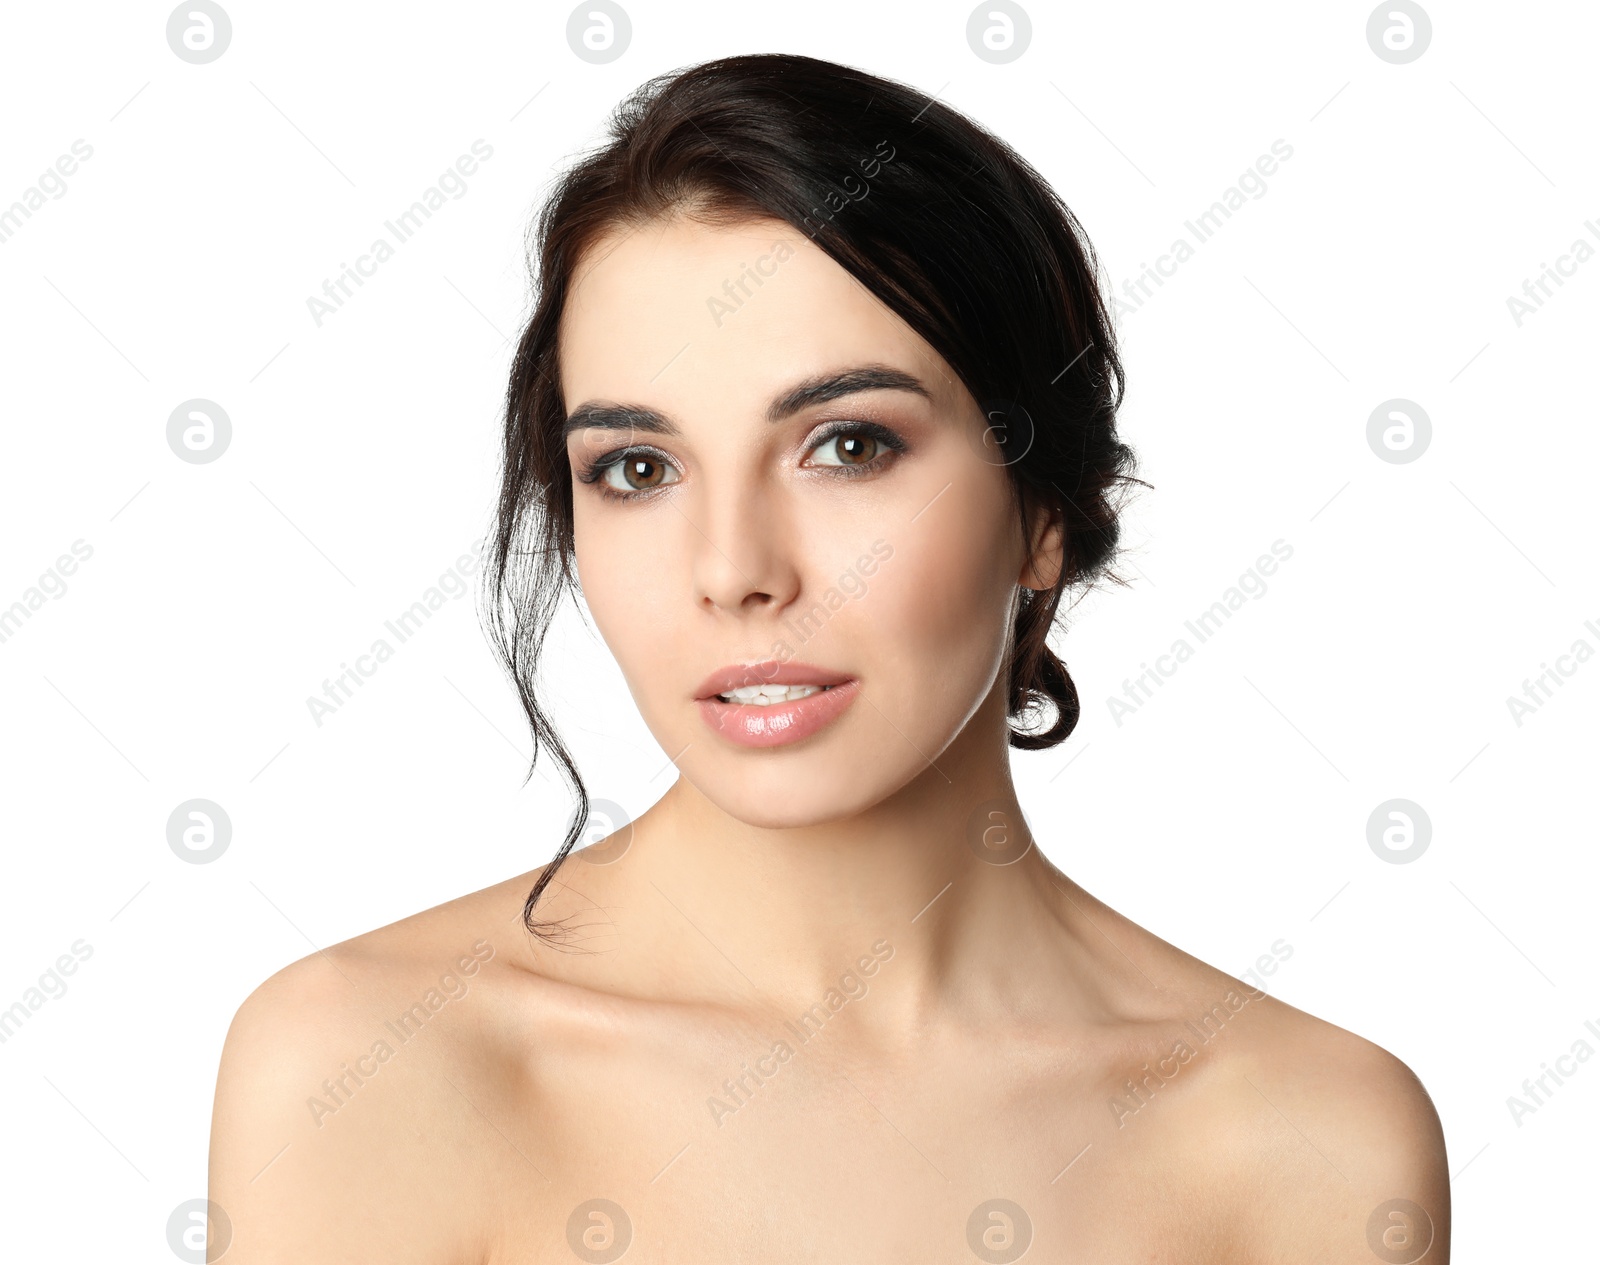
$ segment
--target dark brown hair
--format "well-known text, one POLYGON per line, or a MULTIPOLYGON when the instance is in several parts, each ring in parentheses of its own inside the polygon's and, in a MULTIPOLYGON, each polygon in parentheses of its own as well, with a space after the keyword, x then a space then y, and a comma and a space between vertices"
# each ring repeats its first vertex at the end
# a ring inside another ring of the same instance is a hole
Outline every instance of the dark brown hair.
POLYGON ((558 370, 560 318, 579 258, 602 233, 680 212, 714 224, 769 217, 795 227, 896 313, 950 365, 989 417, 994 459, 1010 471, 1025 532, 1032 512, 1059 516, 1065 532, 1065 566, 1052 590, 1021 590, 1013 633, 1008 700, 1012 746, 1037 750, 1064 741, 1079 719, 1079 697, 1067 669, 1046 643, 1066 588, 1106 576, 1118 541, 1119 491, 1133 482, 1134 452, 1115 433, 1124 378, 1092 248, 1074 215, 1033 167, 1002 141, 950 108, 907 86, 827 61, 792 55, 746 55, 715 60, 648 81, 617 108, 606 143, 565 171, 529 234, 536 301, 513 360, 506 401, 503 474, 486 578, 491 638, 519 693, 538 753, 547 747, 575 792, 575 813, 561 847, 528 896, 523 920, 542 937, 549 929, 532 918, 536 902, 585 827, 589 801, 577 767, 535 696, 535 671, 550 619, 574 580, 572 488, 558 370))

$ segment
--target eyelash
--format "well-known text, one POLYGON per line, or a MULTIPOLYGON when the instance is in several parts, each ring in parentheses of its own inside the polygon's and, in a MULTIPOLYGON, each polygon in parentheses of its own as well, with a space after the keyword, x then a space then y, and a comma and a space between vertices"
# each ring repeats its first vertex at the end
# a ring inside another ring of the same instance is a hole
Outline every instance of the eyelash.
MULTIPOLYGON (((905 452, 907 444, 894 430, 875 422, 861 421, 838 421, 828 425, 806 450, 808 456, 830 442, 844 435, 859 435, 873 439, 887 451, 862 464, 820 467, 832 475, 849 478, 876 472, 890 455, 905 452)), ((619 501, 636 500, 654 495, 668 486, 625 492, 602 483, 604 475, 613 467, 630 458, 641 456, 671 465, 674 460, 659 449, 635 445, 598 456, 575 475, 581 483, 593 485, 603 498, 619 501)))

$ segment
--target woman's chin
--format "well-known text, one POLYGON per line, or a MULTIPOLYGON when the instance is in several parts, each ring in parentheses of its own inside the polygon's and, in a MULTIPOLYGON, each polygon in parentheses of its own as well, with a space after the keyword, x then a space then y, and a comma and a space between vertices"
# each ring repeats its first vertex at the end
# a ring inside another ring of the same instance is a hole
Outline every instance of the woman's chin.
POLYGON ((885 762, 879 748, 877 754, 841 744, 837 751, 813 751, 805 759, 751 761, 748 757, 720 758, 702 753, 699 759, 686 758, 679 762, 682 775, 713 808, 748 827, 767 830, 805 829, 851 820, 889 799, 915 778, 925 763, 885 762))

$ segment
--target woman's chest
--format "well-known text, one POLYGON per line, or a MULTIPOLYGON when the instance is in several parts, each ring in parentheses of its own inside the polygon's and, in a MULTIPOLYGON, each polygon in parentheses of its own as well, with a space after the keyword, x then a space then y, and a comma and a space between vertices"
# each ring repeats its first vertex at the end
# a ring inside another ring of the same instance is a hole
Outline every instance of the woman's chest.
POLYGON ((496 1261, 783 1262, 987 1261, 1124 1262, 1226 1260, 1227 1217, 1216 1203, 1202 1148, 1184 1134, 1179 1104, 1131 1122, 1086 1075, 1021 1076, 997 1067, 928 1064, 890 1071, 790 1044, 788 1049, 757 1051, 724 1067, 716 1058, 672 1056, 632 1061, 604 1076, 572 1072, 561 1089, 546 1088, 513 1111, 528 1127, 516 1138, 525 1156, 500 1148, 500 1176, 515 1175, 497 1206, 496 1261))

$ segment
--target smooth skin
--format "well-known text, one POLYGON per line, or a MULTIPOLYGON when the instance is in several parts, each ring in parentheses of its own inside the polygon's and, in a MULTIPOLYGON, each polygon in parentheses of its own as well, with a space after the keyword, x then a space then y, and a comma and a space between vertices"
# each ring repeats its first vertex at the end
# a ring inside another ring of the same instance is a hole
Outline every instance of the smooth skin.
POLYGON ((1404 1063, 1374 1044, 1253 990, 1135 925, 1073 883, 1032 846, 1016 859, 984 849, 981 825, 1004 822, 1002 843, 1023 828, 1009 774, 1003 664, 1018 589, 1050 585, 1063 559, 1059 524, 1018 514, 1005 469, 983 457, 983 412, 941 357, 800 233, 771 220, 715 225, 680 215, 612 232, 587 254, 563 317, 560 373, 567 405, 648 409, 659 422, 573 431, 576 555, 584 598, 648 725, 681 777, 634 825, 564 864, 538 912, 569 927, 564 948, 536 944, 519 922, 536 870, 339 944, 287 967, 257 988, 235 1017, 221 1061, 212 1137, 211 1196, 232 1219, 228 1262, 727 1262, 969 1262, 977 1260, 1218 1265, 1448 1260, 1450 1209, 1444 1138, 1429 1095, 1404 1063), (757 750, 733 744, 702 721, 694 691, 714 668, 776 657, 851 675, 862 693, 834 725, 796 744, 757 750), (796 389, 865 368, 902 374, 917 385, 855 391, 786 411, 796 389), (1414 1258, 1415 1217, 1378 1211, 1398 1199, 1423 1209, 1433 1243, 1414 1258), (753 272, 730 315, 726 282, 753 272))

